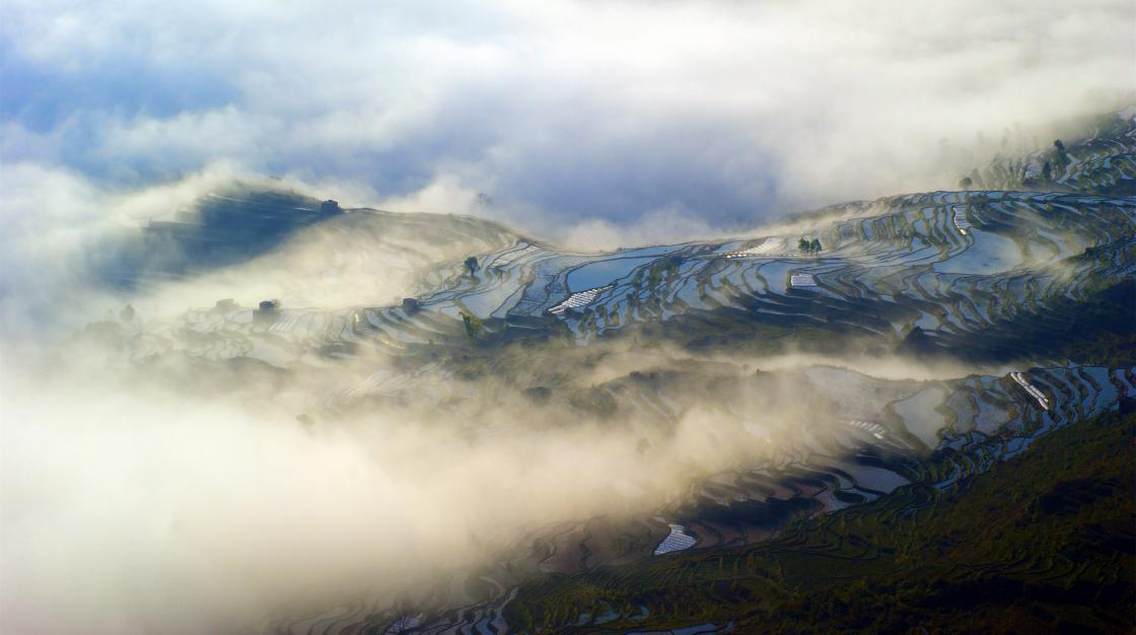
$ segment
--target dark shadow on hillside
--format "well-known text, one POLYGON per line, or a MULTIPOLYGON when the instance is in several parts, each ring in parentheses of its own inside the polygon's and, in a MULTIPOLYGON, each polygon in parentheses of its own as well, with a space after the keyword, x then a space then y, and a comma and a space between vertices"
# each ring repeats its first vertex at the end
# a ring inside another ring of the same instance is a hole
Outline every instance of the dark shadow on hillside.
POLYGON ((320 201, 289 192, 234 189, 204 196, 194 210, 176 212, 172 220, 151 220, 135 234, 123 238, 91 255, 98 283, 118 289, 131 289, 149 279, 179 278, 245 262, 272 250, 298 231, 344 214, 336 201, 320 201))

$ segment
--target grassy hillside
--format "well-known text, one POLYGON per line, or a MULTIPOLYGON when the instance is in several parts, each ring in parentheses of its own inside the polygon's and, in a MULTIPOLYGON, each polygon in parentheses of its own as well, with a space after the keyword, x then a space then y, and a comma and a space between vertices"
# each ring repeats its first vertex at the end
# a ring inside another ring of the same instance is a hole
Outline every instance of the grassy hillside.
POLYGON ((1069 426, 1037 441, 1028 451, 986 473, 942 491, 918 483, 874 503, 824 517, 798 521, 775 541, 737 550, 698 551, 572 576, 560 576, 528 584, 505 610, 511 625, 522 632, 647 630, 733 622, 742 632, 823 633, 851 630, 899 633, 985 632, 990 633, 1136 632, 1136 507, 1133 489, 1136 477, 1136 415, 1111 414, 1069 426), (635 616, 597 624, 606 612, 635 616))

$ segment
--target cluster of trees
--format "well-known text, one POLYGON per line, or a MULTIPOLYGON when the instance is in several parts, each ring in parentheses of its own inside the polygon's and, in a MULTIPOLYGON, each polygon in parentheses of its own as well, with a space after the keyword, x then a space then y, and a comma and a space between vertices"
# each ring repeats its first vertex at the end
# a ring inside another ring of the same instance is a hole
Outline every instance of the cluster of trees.
POLYGON ((648 287, 653 288, 657 286, 665 279, 670 281, 677 275, 683 262, 682 256, 672 254, 652 262, 649 267, 637 269, 631 280, 632 286, 638 288, 643 284, 644 274, 646 273, 648 287))
POLYGON ((1054 151, 1043 163, 1039 175, 1032 173, 1032 159, 1009 161, 998 158, 987 176, 994 181, 986 184, 976 168, 970 175, 963 176, 958 183, 959 190, 969 191, 973 187, 995 187, 999 180, 1009 180, 1012 185, 1017 177, 1021 177, 1021 185, 1028 187, 1035 187, 1042 184, 1052 184, 1062 176, 1062 172, 1072 161, 1065 144, 1059 139, 1054 139, 1053 144, 1054 151))
POLYGON ((798 243, 798 249, 804 253, 819 253, 822 249, 821 243, 818 239, 814 238, 811 241, 802 236, 798 243))

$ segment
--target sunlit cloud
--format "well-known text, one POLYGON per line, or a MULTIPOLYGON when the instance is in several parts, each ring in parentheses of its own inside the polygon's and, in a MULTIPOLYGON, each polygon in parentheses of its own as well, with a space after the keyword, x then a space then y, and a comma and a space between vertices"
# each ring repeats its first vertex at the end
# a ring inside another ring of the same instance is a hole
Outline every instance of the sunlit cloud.
MULTIPOLYGON (((548 233, 583 217, 624 224, 656 209, 680 207, 711 224, 737 226, 806 206, 953 185, 961 171, 997 152, 1006 128, 1022 130, 1094 109, 1130 88, 1132 6, 1126 2, 1093 1, 1070 11, 1047 2, 963 3, 915 7, 898 1, 849 6, 827 2, 739 4, 710 2, 604 4, 558 1, 547 3, 408 3, 391 6, 215 3, 153 10, 127 3, 98 7, 12 2, 3 7, 5 153, 9 160, 27 158, 57 163, 101 181, 138 184, 173 178, 225 159, 258 173, 356 181, 385 197, 409 200, 442 182, 492 196, 498 215, 532 223, 548 233)), ((464 208, 434 211, 480 212, 459 198, 445 202, 464 208)))
POLYGON ((410 372, 377 344, 343 356, 325 355, 319 330, 295 347, 269 332, 231 337, 250 348, 209 366, 180 345, 196 339, 186 312, 227 305, 250 320, 260 299, 342 320, 343 345, 381 339, 380 327, 355 329, 367 307, 400 306, 430 282, 463 285, 462 260, 529 240, 568 253, 751 234, 758 223, 778 241, 816 230, 819 220, 785 218, 789 212, 842 201, 955 186, 960 176, 996 154, 1049 145, 1060 120, 1109 109, 1131 89, 1133 6, 1128 1, 964 3, 954 4, 802 2, 395 2, 211 2, 161 7, 133 1, 104 5, 11 0, 0 5, 0 345, 2 590, 0 620, 15 631, 224 632, 364 597, 382 609, 497 559, 550 525, 592 517, 650 515, 708 474, 797 450, 800 437, 836 428, 813 387, 791 373, 822 365, 910 383, 1008 370, 880 355, 787 353, 755 360, 614 339, 586 348, 548 338, 517 353, 525 362, 478 359, 456 316, 438 312, 422 339, 454 335, 468 375, 456 379, 433 344, 404 390, 379 391, 379 379, 410 372), (244 260, 127 288, 99 284, 96 261, 153 220, 166 220, 235 183, 342 203, 341 222, 313 225, 244 260), (685 405, 673 420, 645 410, 609 421, 572 403, 570 395, 632 376, 707 367, 725 392, 678 384, 666 396, 685 405), (454 218, 444 242, 412 222, 367 225, 365 218, 406 218, 401 212, 475 215, 505 224, 454 218), (355 206, 391 210, 395 215, 351 216, 355 206), (91 323, 132 346, 107 346, 91 323))

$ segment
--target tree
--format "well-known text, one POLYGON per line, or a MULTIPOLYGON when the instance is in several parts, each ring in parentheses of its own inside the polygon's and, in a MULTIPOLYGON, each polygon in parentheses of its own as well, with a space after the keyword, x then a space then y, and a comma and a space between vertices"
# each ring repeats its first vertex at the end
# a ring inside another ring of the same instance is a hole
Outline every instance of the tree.
POLYGON ((959 183, 960 188, 969 191, 973 183, 972 179, 969 177, 963 177, 959 183))
POLYGON ((463 311, 461 314, 466 332, 467 336, 472 339, 476 339, 482 328, 482 323, 480 319, 469 313, 463 311))
POLYGON ((798 243, 799 250, 804 252, 808 252, 810 248, 810 243, 805 237, 801 237, 798 243))
POLYGON ((465 259, 464 264, 465 267, 468 271, 470 276, 472 277, 480 267, 477 258, 474 256, 470 256, 465 259))
MULTIPOLYGON (((632 278, 631 283, 633 287, 637 288, 641 286, 643 278, 644 272, 643 268, 638 268, 632 278)), ((630 292, 628 295, 631 296, 630 292)))
POLYGON ((1065 145, 1058 139, 1054 141, 1054 146, 1056 150, 1058 165, 1064 166, 1068 164, 1068 159, 1065 145))
POLYGON ((810 251, 816 253, 821 252, 821 244, 819 239, 814 238, 810 244, 810 251))

